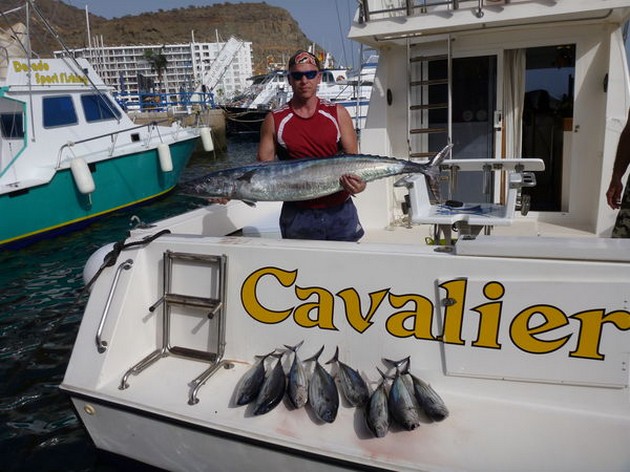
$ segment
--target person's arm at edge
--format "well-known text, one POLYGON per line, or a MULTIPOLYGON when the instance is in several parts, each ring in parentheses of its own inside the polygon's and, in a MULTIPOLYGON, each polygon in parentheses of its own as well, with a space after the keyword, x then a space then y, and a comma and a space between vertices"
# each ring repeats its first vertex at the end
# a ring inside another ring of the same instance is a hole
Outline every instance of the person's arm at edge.
POLYGON ((630 112, 624 128, 621 133, 618 145, 611 178, 608 190, 606 194, 608 204, 612 209, 616 209, 620 208, 620 202, 622 197, 623 185, 622 178, 630 164, 630 112))

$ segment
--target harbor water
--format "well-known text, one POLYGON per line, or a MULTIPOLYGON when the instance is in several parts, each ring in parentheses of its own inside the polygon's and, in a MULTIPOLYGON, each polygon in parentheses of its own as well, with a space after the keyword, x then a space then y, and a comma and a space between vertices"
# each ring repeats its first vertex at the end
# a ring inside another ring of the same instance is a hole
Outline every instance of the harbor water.
MULTIPOLYGON (((185 212, 206 204, 198 199, 178 194, 177 189, 157 201, 107 215, 82 230, 40 242, 17 251, 0 251, 0 416, 0 472, 35 471, 85 471, 116 472, 124 470, 156 470, 97 451, 74 412, 68 397, 58 389, 65 372, 87 299, 83 289, 83 267, 90 255, 105 244, 125 238, 135 216, 147 223, 185 212)), ((182 181, 197 177, 216 169, 248 163, 255 159, 256 141, 246 138, 233 138, 228 141, 227 152, 217 155, 196 153, 182 176, 182 181)))

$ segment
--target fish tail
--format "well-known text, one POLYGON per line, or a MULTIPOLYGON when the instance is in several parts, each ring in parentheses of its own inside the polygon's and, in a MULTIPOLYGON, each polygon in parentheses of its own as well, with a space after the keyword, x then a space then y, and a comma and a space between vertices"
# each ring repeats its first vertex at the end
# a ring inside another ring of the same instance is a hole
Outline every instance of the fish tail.
POLYGON ((304 342, 304 339, 294 346, 286 345, 287 344, 283 345, 289 350, 295 353, 296 353, 299 348, 301 347, 304 342))
POLYGON ((336 362, 338 362, 339 347, 337 345, 336 350, 334 356, 330 360, 326 362, 326 364, 330 364, 336 362))
POLYGON ((319 357, 323 351, 325 346, 323 345, 320 350, 311 357, 305 360, 304 362, 315 361, 317 361, 319 357))
POLYGON ((410 361, 410 356, 405 357, 399 360, 395 360, 384 358, 383 359, 384 362, 393 366, 394 366, 398 371, 400 367, 406 363, 408 364, 410 361))
POLYGON ((431 194, 430 199, 433 204, 441 201, 440 178, 440 165, 449 154, 454 144, 449 143, 433 157, 431 159, 425 166, 425 178, 427 183, 427 187, 431 194))

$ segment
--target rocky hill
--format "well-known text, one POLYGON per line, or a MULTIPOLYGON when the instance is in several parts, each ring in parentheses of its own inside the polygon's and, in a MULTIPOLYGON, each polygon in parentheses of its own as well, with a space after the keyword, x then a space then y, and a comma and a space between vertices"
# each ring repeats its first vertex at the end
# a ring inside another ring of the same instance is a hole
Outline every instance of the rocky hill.
MULTIPOLYGON (((192 6, 170 10, 159 9, 155 12, 117 18, 109 20, 90 13, 90 28, 92 37, 102 37, 105 46, 180 43, 190 43, 192 31, 196 42, 215 42, 218 33, 220 40, 226 40, 232 35, 252 43, 254 67, 256 72, 264 72, 268 62, 284 62, 297 48, 306 48, 312 43, 301 31, 298 24, 285 9, 261 3, 225 3, 201 7, 192 6)), ((68 48, 86 47, 88 43, 85 11, 66 4, 58 0, 37 0, 36 5, 68 48)), ((53 35, 46 30, 42 22, 35 18, 33 22, 32 49, 42 57, 52 57, 52 51, 63 49, 53 35)), ((11 23, 24 20, 24 15, 15 14, 0 16, 0 27, 5 28, 11 23)), ((0 0, 0 10, 4 12, 24 4, 22 0, 0 0)))

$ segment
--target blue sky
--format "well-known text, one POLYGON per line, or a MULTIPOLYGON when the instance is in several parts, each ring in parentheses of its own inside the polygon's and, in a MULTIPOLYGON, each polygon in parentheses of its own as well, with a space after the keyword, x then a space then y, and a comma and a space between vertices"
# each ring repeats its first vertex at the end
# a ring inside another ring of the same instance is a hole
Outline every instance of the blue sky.
MULTIPOLYGON (((346 39, 357 4, 357 0, 264 0, 269 5, 281 7, 289 11, 307 37, 332 53, 340 64, 346 66, 354 66, 359 64, 359 44, 346 39)), ((64 3, 83 9, 87 6, 90 13, 109 18, 125 16, 160 9, 166 10, 194 5, 199 6, 205 6, 217 3, 226 3, 225 1, 205 0, 89 0, 64 0, 64 3)), ((227 3, 244 3, 236 0, 227 3)), ((253 3, 262 3, 255 0, 249 0, 253 3)), ((106 45, 108 38, 104 38, 106 45)))

